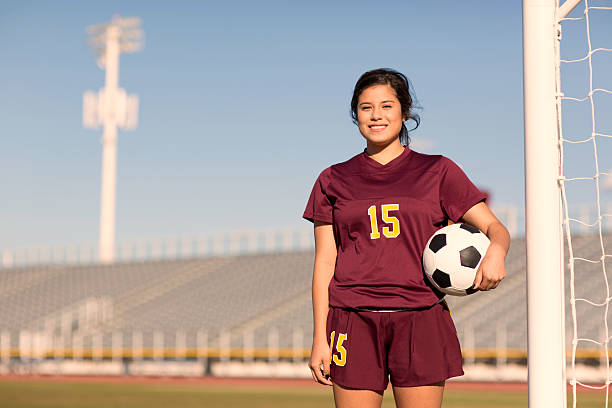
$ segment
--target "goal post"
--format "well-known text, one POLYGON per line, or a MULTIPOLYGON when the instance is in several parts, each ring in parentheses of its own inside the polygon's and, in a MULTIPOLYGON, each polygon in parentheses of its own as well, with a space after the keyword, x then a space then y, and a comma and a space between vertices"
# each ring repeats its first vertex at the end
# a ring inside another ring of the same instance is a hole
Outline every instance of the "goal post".
POLYGON ((567 0, 560 8, 556 0, 523 0, 524 123, 525 139, 525 189, 527 277, 527 305, 529 406, 533 408, 565 407, 566 403, 563 252, 562 217, 562 204, 559 184, 561 172, 560 165, 561 155, 559 133, 560 85, 558 79, 560 59, 559 47, 560 35, 559 19, 566 15, 578 4, 580 0, 567 0))

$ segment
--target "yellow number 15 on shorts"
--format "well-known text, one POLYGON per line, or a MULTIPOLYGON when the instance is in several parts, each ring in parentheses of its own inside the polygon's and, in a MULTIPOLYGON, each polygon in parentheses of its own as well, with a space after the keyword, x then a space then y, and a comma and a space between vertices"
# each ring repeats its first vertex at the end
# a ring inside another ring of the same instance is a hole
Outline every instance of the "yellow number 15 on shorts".
POLYGON ((343 345, 344 341, 347 340, 347 333, 338 333, 337 341, 335 345, 336 353, 334 353, 334 341, 336 332, 332 331, 330 335, 330 351, 332 355, 332 359, 335 364, 339 366, 344 366, 346 363, 347 355, 347 351, 343 345))

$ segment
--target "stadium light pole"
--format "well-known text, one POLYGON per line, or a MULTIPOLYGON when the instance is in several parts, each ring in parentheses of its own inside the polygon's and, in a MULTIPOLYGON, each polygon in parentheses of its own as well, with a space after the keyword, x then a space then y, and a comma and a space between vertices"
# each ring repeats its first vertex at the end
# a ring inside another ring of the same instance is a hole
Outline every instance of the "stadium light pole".
POLYGON ((565 347, 564 318, 564 288, 562 210, 559 184, 561 175, 559 130, 560 66, 560 22, 581 0, 568 0, 558 8, 556 0, 523 0, 524 111, 525 143, 526 233, 527 275, 529 408, 566 407, 565 347))
POLYGON ((104 128, 102 139, 103 149, 101 191, 101 202, 99 246, 99 255, 101 263, 113 263, 115 256, 115 229, 117 128, 131 130, 137 128, 138 116, 138 95, 127 95, 125 91, 119 87, 119 56, 121 52, 127 53, 136 52, 142 48, 142 31, 140 27, 140 18, 121 18, 116 14, 110 23, 100 24, 88 27, 87 31, 90 36, 89 43, 98 59, 98 67, 105 69, 105 86, 97 92, 88 91, 83 94, 83 127, 97 129, 102 124, 104 128))

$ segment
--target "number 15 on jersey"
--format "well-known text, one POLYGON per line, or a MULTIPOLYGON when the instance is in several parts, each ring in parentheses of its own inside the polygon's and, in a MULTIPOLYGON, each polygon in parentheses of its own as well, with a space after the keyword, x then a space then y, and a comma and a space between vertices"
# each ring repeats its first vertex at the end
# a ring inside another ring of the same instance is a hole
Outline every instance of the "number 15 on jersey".
MULTIPOLYGON (((399 211, 399 204, 381 204, 382 220, 386 223, 391 225, 389 226, 383 226, 382 231, 383 235, 388 238, 396 238, 400 233, 400 227, 398 218, 394 216, 389 215, 389 211, 399 211)), ((368 214, 370 218, 371 228, 370 239, 376 239, 380 238, 380 232, 378 228, 377 213, 376 215, 377 209, 375 205, 373 205, 368 208, 368 214)))

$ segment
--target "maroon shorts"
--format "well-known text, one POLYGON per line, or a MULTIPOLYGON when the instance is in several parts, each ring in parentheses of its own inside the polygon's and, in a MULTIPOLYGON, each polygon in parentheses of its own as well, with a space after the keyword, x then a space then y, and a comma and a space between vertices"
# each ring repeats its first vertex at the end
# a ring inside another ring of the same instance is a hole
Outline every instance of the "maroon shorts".
POLYGON ((332 352, 331 371, 331 380, 341 386, 358 389, 381 390, 386 389, 390 378, 393 385, 407 387, 432 384, 453 377, 463 375, 461 352, 455 328, 446 303, 439 303, 428 309, 420 310, 381 312, 350 310, 330 307, 327 319, 327 334, 332 352))

